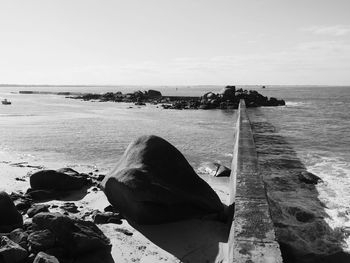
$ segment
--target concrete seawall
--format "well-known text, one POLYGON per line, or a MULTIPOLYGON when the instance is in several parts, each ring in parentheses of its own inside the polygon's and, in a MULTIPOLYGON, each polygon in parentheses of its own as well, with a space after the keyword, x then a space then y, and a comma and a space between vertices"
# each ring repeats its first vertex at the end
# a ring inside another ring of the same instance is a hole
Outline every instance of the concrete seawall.
POLYGON ((257 154, 254 141, 249 119, 246 112, 245 100, 241 100, 238 111, 232 166, 232 170, 230 178, 230 205, 234 204, 234 214, 230 231, 228 243, 228 258, 229 262, 280 263, 282 260, 280 249, 275 237, 275 233, 270 215, 264 184, 259 172, 257 154))

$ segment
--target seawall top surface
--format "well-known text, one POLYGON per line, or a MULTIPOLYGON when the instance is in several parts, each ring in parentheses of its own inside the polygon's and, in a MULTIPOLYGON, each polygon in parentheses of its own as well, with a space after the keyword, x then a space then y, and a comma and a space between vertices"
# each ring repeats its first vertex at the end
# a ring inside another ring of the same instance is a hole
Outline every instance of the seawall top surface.
POLYGON ((238 111, 237 130, 236 139, 234 148, 230 186, 231 188, 231 202, 235 202, 235 207, 234 216, 231 228, 229 242, 229 262, 262 262, 281 263, 282 259, 279 245, 276 240, 272 221, 270 216, 266 193, 263 181, 259 172, 257 154, 249 119, 246 110, 244 100, 241 100, 238 111))

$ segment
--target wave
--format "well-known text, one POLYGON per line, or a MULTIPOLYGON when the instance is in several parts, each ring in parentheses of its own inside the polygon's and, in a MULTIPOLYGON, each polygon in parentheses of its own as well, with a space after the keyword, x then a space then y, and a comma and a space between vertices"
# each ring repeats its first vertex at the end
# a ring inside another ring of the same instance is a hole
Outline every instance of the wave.
POLYGON ((346 236, 345 240, 344 249, 350 252, 350 202, 349 204, 350 196, 350 163, 346 162, 343 158, 337 157, 319 157, 317 162, 313 161, 311 165, 307 166, 307 169, 311 172, 318 175, 323 181, 323 183, 317 185, 317 189, 320 195, 319 198, 325 205, 325 209, 329 217, 325 219, 332 229, 339 229, 346 236))

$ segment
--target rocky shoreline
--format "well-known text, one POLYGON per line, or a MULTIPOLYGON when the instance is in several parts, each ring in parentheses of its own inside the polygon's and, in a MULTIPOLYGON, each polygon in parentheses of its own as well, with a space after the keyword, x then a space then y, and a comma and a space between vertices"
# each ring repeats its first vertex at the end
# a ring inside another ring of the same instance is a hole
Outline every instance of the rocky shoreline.
MULTIPOLYGON (((105 174, 97 169, 89 172, 80 173, 71 168, 48 169, 41 165, 33 165, 26 162, 19 162, 1 161, 0 166, 3 176, 10 175, 14 184, 21 185, 21 188, 14 191, 4 183, 6 192, 0 190, 0 262, 36 263, 43 262, 54 263, 61 262, 102 262, 118 262, 121 258, 128 262, 142 262, 141 258, 148 258, 152 262, 179 262, 179 258, 188 257, 192 258, 191 262, 201 262, 217 254, 217 239, 225 239, 228 232, 227 225, 216 218, 202 218, 206 213, 199 212, 199 216, 187 215, 182 205, 184 194, 178 205, 174 198, 175 205, 181 218, 190 218, 186 221, 178 221, 171 223, 147 227, 142 227, 129 224, 133 219, 128 212, 124 211, 125 215, 129 217, 127 221, 119 211, 122 207, 110 206, 112 198, 108 201, 102 187, 105 174), (189 253, 189 247, 207 247, 208 236, 215 238, 210 242, 213 246, 204 252, 189 253), (164 248, 164 241, 152 243, 150 236, 160 238, 172 246, 164 248), (166 233, 173 232, 170 238, 166 233), (26 170, 28 175, 22 175, 26 170), (182 232, 187 227, 188 231, 182 232)), ((210 177, 229 176, 229 169, 216 163, 206 165, 211 173, 210 177)), ((179 162, 186 162, 179 157, 177 151, 169 146, 168 152, 175 151, 173 161, 180 158, 179 162)), ((151 155, 155 154, 150 149, 145 142, 145 150, 151 155)), ((197 199, 196 194, 191 193, 190 202, 197 199)), ((169 183, 174 184, 173 180, 171 175, 169 183)), ((149 188, 150 199, 153 193, 149 188)), ((153 201, 163 202, 162 198, 153 201)), ((193 173, 194 179, 198 176, 193 173)), ((152 143, 154 147, 157 141, 152 143)))
POLYGON ((238 89, 234 86, 226 86, 221 92, 217 93, 209 92, 204 94, 200 97, 180 96, 163 96, 160 92, 155 90, 141 91, 136 91, 132 93, 123 94, 122 92, 117 92, 115 93, 111 92, 100 94, 91 93, 74 96, 69 96, 66 98, 75 99, 79 99, 85 101, 95 101, 104 102, 108 101, 115 102, 122 102, 133 103, 141 106, 147 103, 158 105, 159 104, 165 109, 237 109, 241 99, 244 99, 247 107, 276 106, 284 106, 286 102, 282 99, 277 99, 273 97, 269 98, 253 90, 244 90, 241 88, 238 89))

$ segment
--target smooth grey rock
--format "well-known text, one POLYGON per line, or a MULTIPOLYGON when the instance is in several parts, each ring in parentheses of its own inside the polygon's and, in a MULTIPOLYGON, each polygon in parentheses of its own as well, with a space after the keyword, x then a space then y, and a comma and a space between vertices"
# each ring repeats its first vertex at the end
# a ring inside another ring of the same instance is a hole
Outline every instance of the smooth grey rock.
POLYGON ((87 178, 78 174, 72 173, 74 172, 65 173, 53 170, 43 170, 32 174, 30 178, 30 182, 31 188, 35 189, 52 190, 77 190, 88 184, 87 178))
POLYGON ((213 189, 195 173, 193 169, 182 154, 175 147, 165 140, 159 137, 150 135, 152 136, 143 136, 137 139, 130 144, 117 165, 111 173, 103 180, 102 184, 105 193, 110 203, 128 220, 140 224, 155 224, 201 216, 213 213, 221 213, 223 210, 223 206, 219 198, 213 189))

